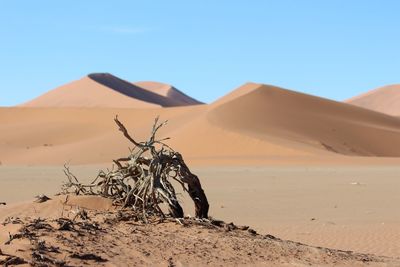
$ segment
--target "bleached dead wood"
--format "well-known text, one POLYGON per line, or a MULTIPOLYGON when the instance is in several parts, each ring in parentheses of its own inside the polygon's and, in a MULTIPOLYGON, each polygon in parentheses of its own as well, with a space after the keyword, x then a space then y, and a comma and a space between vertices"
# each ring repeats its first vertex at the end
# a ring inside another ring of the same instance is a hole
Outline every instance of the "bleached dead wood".
POLYGON ((67 166, 65 166, 64 172, 68 179, 62 188, 64 193, 71 193, 87 195, 98 195, 112 199, 118 204, 125 208, 130 208, 136 211, 143 213, 143 220, 146 221, 147 216, 157 214, 164 217, 164 213, 158 204, 164 203, 169 207, 169 211, 172 216, 176 218, 184 217, 183 210, 177 199, 175 189, 170 181, 174 180, 177 181, 193 200, 195 205, 195 213, 198 218, 208 218, 209 205, 205 194, 198 177, 191 172, 183 159, 182 155, 164 143, 168 138, 157 140, 156 137, 157 131, 167 123, 167 121, 160 123, 158 117, 156 118, 152 128, 149 140, 142 142, 137 142, 129 133, 125 126, 116 116, 114 120, 121 132, 134 146, 129 156, 117 159, 113 161, 115 165, 112 170, 106 171, 100 171, 97 177, 89 184, 83 184, 72 174, 67 166))

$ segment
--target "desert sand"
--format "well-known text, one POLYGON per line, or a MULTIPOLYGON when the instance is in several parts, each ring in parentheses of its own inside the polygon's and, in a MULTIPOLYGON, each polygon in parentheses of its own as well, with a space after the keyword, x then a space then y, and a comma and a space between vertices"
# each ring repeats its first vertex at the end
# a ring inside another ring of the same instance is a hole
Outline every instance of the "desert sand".
MULTIPOLYGON (((68 161, 72 164, 105 163, 126 152, 129 144, 119 136, 112 119, 117 113, 126 124, 128 128, 133 129, 136 137, 142 141, 148 134, 154 117, 160 115, 162 120, 169 120, 170 124, 161 133, 161 137, 172 137, 169 143, 191 161, 200 161, 214 163, 228 159, 256 157, 260 158, 277 157, 310 157, 319 158, 323 155, 328 157, 340 155, 385 157, 399 157, 400 137, 400 119, 350 105, 295 92, 271 86, 250 83, 240 87, 228 95, 208 105, 200 105, 166 108, 110 108, 109 106, 88 108, 84 107, 41 107, 21 107, 1 108, 0 148, 3 152, 0 159, 5 164, 62 164, 68 161)), ((108 100, 96 95, 97 100, 108 100)), ((47 94, 59 92, 59 88, 47 94)), ((113 77, 109 83, 115 82, 113 77)), ((44 103, 54 103, 50 100, 44 103)))
POLYGON ((399 105, 400 97, 400 84, 394 84, 375 89, 355 97, 349 99, 344 102, 368 109, 384 113, 389 115, 396 116, 400 116, 400 109, 399 105))
POLYGON ((141 82, 134 84, 107 73, 94 73, 75 81, 67 84, 53 90, 26 103, 21 104, 22 107, 105 107, 128 108, 140 108, 180 106, 200 104, 202 103, 195 100, 184 94, 175 88, 165 84, 146 82, 141 82))
MULTIPOLYGON (((173 235, 177 230, 186 236, 193 236, 199 230, 199 244, 208 254, 201 258, 195 249, 188 249, 192 256, 183 257, 184 253, 173 254, 179 248, 158 238, 155 244, 169 249, 160 254, 149 247, 139 253, 137 247, 127 249, 126 254, 137 259, 136 264, 155 264, 168 265, 171 257, 173 264, 250 265, 334 265, 355 266, 365 264, 359 254, 344 255, 337 251, 329 251, 315 247, 322 247, 367 254, 373 265, 397 266, 400 255, 400 218, 397 208, 400 198, 400 181, 398 177, 400 158, 400 119, 392 116, 346 103, 342 103, 268 85, 248 83, 210 104, 202 104, 169 85, 153 82, 127 82, 109 74, 94 74, 58 88, 29 102, 16 107, 0 108, 0 202, 7 201, 7 206, 0 206, 0 221, 11 215, 22 217, 53 217, 60 212, 60 200, 32 205, 33 196, 43 193, 53 198, 63 180, 62 165, 67 163, 84 182, 95 177, 99 169, 109 168, 113 159, 128 155, 130 143, 122 137, 113 120, 117 114, 137 140, 146 140, 155 116, 170 122, 160 130, 160 138, 171 137, 166 143, 182 153, 189 166, 200 178, 210 202, 210 215, 224 221, 253 227, 260 235, 254 236, 246 232, 234 232, 226 244, 217 243, 218 249, 207 246, 221 238, 223 230, 215 232, 197 226, 186 231, 172 221, 152 230, 146 228, 146 233, 153 236, 173 235), (304 243, 309 246, 274 239, 265 241, 265 235, 272 235, 281 239, 304 243), (246 248, 237 255, 233 246, 236 241, 246 248)), ((127 258, 105 254, 110 264, 121 265, 127 258)), ((182 196, 186 216, 193 215, 193 207, 189 200, 182 196)), ((116 252, 105 245, 95 253, 116 252)), ((92 204, 93 200, 79 199, 81 207, 92 204)), ((126 231, 130 225, 121 224, 118 231, 126 231)), ((2 230, 1 243, 7 239, 7 231, 2 230)), ((185 246, 192 246, 194 242, 184 237, 185 246)), ((103 204, 87 209, 105 210, 103 204)), ((117 232, 110 232, 105 239, 118 236, 117 232)), ((11 253, 10 249, 0 245, 1 250, 11 253)), ((55 242, 53 237, 49 235, 49 242, 55 242)))
POLYGON ((111 204, 102 198, 92 196, 70 197, 61 196, 43 203, 30 203, 14 205, 0 211, 0 216, 6 219, 3 224, 4 231, 0 232, 0 238, 9 244, 2 246, 0 260, 26 265, 30 264, 62 266, 66 264, 74 266, 86 265, 105 266, 181 266, 202 266, 206 265, 219 266, 272 266, 301 266, 308 265, 329 266, 334 264, 342 266, 362 266, 366 264, 373 266, 396 266, 400 261, 387 257, 380 257, 366 254, 308 246, 297 242, 286 241, 270 235, 257 234, 253 229, 219 221, 209 224, 200 223, 190 218, 181 219, 179 224, 173 220, 144 224, 129 217, 128 211, 123 215, 115 211, 111 204), (5 231, 20 233, 29 236, 29 241, 16 236, 10 237, 5 235, 5 231), (86 218, 78 219, 71 219, 84 208, 86 218), (222 223, 223 227, 217 226, 222 223))
POLYGON ((166 84, 157 82, 147 81, 143 81, 139 82, 136 82, 133 84, 144 89, 163 96, 168 97, 168 98, 180 103, 182 105, 188 105, 203 104, 203 103, 185 94, 176 88, 171 85, 166 84))

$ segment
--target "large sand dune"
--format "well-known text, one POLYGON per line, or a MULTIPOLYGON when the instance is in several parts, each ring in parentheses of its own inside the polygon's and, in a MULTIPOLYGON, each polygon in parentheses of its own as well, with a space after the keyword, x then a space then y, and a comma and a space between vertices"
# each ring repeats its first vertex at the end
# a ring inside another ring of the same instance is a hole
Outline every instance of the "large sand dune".
POLYGON ((226 129, 231 129, 260 139, 264 139, 272 135, 316 147, 322 147, 333 152, 348 155, 379 156, 400 156, 397 148, 400 144, 400 119, 362 109, 349 105, 284 89, 272 86, 257 84, 247 84, 213 104, 208 116, 211 122, 226 129))
MULTIPOLYGON (((1 161, 5 164, 59 164, 68 161, 77 164, 108 162, 113 158, 126 154, 129 143, 121 136, 113 122, 114 114, 119 114, 121 119, 139 140, 143 140, 147 137, 154 117, 160 115, 162 119, 169 119, 171 123, 162 130, 159 137, 171 136, 169 143, 191 160, 201 160, 211 162, 272 157, 315 157, 339 155, 392 157, 400 156, 400 120, 396 118, 350 105, 294 92, 276 87, 258 84, 246 84, 212 104, 170 108, 157 108, 157 105, 131 98, 125 98, 151 108, 134 109, 100 108, 26 108, 0 108, 0 135, 1 161)), ((95 83, 87 77, 80 81, 97 85, 91 89, 115 93, 108 88, 104 89, 100 83, 95 83)), ((86 96, 82 91, 76 90, 76 97, 86 96)), ((60 96, 53 95, 59 99, 64 99, 60 96)))
POLYGON ((400 84, 393 84, 395 85, 384 86, 352 98, 345 101, 345 102, 368 109, 388 114, 394 116, 400 116, 400 84))
POLYGON ((167 85, 156 87, 149 86, 149 83, 139 83, 135 85, 110 74, 104 73, 93 73, 77 81, 72 82, 50 91, 39 97, 21 105, 24 107, 93 107, 136 108, 146 108, 163 107, 180 106, 200 104, 200 102, 187 96, 176 89, 167 85), (146 87, 152 88, 150 91, 146 87))

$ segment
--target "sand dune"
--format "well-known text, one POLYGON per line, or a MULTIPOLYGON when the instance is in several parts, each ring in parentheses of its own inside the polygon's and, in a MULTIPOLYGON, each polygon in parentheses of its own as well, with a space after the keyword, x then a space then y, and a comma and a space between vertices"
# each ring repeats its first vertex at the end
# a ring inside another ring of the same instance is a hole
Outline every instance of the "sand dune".
MULTIPOLYGON (((393 157, 400 156, 400 119, 350 105, 299 93, 271 86, 249 83, 211 104, 171 108, 156 108, 153 104, 129 98, 150 108, 135 109, 97 108, 0 108, 0 146, 2 153, 0 160, 5 164, 59 164, 70 160, 74 164, 109 162, 113 158, 126 154, 129 144, 116 129, 113 118, 117 113, 139 140, 144 140, 147 136, 154 117, 160 115, 162 119, 169 119, 171 123, 160 132, 160 137, 171 136, 170 144, 190 159, 210 162, 272 157, 316 157, 338 155, 393 157)), ((100 91, 104 89, 97 83, 92 89, 100 91)), ((79 82, 94 82, 85 78, 79 82)), ((77 96, 86 95, 77 90, 77 96)), ((114 92, 107 88, 106 92, 114 92)), ((152 84, 154 91, 157 86, 152 84)))
POLYGON ((185 94, 174 87, 170 85, 162 83, 149 81, 144 81, 140 82, 136 82, 133 84, 148 91, 158 94, 174 101, 180 103, 180 105, 192 105, 203 104, 203 103, 185 94))
POLYGON ((235 90, 231 93, 211 104, 203 114, 190 122, 173 134, 175 138, 170 142, 174 145, 179 146, 189 155, 195 154, 200 157, 254 157, 270 156, 283 157, 304 157, 312 155, 327 156, 332 153, 344 155, 373 156, 382 156, 387 157, 400 155, 396 148, 400 143, 400 120, 386 115, 366 110, 346 104, 299 93, 272 86, 250 83, 235 90))
POLYGON ((143 140, 148 136, 155 117, 161 114, 163 119, 170 119, 170 124, 159 134, 167 134, 168 130, 176 129, 200 112, 202 106, 194 106, 189 108, 151 109, 73 108, 8 108, 0 109, 1 132, 0 150, 2 151, 0 160, 4 164, 58 164, 68 162, 72 164, 81 164, 101 162, 107 162, 116 157, 129 153, 128 147, 132 145, 121 135, 113 121, 114 115, 119 114, 120 118, 131 131, 133 136, 139 140, 143 140))
POLYGON ((210 121, 222 128, 229 129, 261 139, 271 136, 279 137, 316 147, 322 147, 330 151, 347 155, 380 156, 400 156, 399 150, 395 148, 400 146, 400 120, 392 117, 345 104, 284 89, 272 86, 257 84, 247 84, 214 103, 207 115, 210 121))
POLYGON ((104 73, 95 73, 81 79, 52 90, 45 94, 39 97, 21 105, 23 107, 88 107, 143 108, 167 107, 199 104, 201 103, 185 95, 172 87, 167 90, 167 95, 159 94, 128 82, 110 74, 104 73))
POLYGON ((395 116, 400 116, 400 84, 393 84, 395 85, 384 86, 360 95, 349 99, 345 101, 347 103, 380 112, 390 115, 395 116))

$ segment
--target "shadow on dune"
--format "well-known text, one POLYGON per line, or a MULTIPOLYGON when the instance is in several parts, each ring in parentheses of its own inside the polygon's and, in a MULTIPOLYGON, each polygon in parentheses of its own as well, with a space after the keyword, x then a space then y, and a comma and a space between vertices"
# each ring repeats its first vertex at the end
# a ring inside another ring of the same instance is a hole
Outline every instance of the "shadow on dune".
POLYGON ((146 90, 140 87, 134 85, 128 82, 110 74, 106 73, 94 73, 88 75, 89 78, 115 91, 125 95, 129 97, 133 98, 147 102, 152 103, 165 107, 181 106, 182 104, 178 102, 168 98, 146 90))

